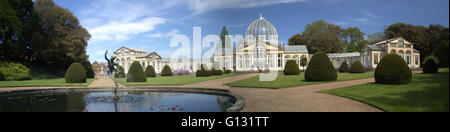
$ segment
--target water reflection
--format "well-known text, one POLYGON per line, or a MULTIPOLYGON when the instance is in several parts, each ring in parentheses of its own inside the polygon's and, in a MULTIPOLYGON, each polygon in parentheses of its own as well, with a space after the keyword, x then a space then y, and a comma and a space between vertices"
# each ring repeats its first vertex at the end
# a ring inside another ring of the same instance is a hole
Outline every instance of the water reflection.
POLYGON ((114 101, 114 92, 50 92, 48 93, 24 93, 9 95, 0 95, 0 111, 3 112, 222 112, 233 106, 234 102, 234 98, 226 96, 211 95, 203 94, 177 93, 149 92, 120 92, 121 101, 114 101))

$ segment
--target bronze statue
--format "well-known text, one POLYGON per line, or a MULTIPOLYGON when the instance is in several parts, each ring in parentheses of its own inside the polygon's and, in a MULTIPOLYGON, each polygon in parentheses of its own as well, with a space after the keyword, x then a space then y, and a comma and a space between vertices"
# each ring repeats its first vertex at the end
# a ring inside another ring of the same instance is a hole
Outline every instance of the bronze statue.
POLYGON ((106 51, 105 56, 106 61, 107 59, 109 69, 112 75, 112 80, 113 78, 116 87, 114 89, 114 93, 115 95, 113 99, 115 100, 113 101, 118 101, 120 100, 119 96, 117 96, 118 85, 117 81, 115 77, 116 71, 117 73, 116 67, 120 67, 119 66, 118 64, 114 62, 116 58, 117 57, 112 56, 111 59, 108 59, 107 57, 108 51, 106 51))

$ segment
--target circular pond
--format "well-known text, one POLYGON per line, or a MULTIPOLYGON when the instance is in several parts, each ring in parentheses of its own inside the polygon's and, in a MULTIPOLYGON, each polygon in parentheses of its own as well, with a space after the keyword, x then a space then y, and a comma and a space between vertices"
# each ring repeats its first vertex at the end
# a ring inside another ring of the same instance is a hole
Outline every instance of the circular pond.
POLYGON ((65 90, 38 90, 28 91, 6 92, 0 93, 0 112, 226 112, 235 105, 236 99, 222 91, 209 92, 197 92, 179 90, 178 92, 173 90, 169 92, 160 90, 130 89, 120 89, 118 93, 120 100, 115 102, 113 99, 114 95, 111 89, 99 89, 81 90, 82 89, 73 90, 63 89, 65 90))

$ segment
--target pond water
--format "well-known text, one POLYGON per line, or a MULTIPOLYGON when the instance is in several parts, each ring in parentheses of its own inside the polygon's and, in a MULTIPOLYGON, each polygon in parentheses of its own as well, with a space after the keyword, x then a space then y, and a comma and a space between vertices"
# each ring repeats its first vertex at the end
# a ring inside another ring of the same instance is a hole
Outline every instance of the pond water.
POLYGON ((45 90, 43 91, 15 92, 11 93, 0 93, 0 112, 226 112, 228 108, 233 107, 235 99, 229 96, 189 93, 156 92, 135 91, 125 92, 123 91, 119 92, 120 101, 114 101, 113 98, 114 94, 109 91, 90 91, 92 92, 70 91, 45 90))

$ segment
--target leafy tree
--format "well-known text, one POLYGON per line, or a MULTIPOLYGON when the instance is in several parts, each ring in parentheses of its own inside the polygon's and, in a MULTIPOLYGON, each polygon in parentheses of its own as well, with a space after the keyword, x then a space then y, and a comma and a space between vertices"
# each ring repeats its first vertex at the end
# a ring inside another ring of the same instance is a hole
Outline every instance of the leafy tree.
POLYGON ((301 34, 303 35, 308 38, 308 37, 313 35, 317 33, 326 32, 332 33, 339 37, 341 37, 343 34, 345 30, 340 27, 340 26, 333 24, 331 24, 323 20, 318 20, 320 21, 317 21, 307 25, 305 28, 305 31, 301 34))
POLYGON ((356 51, 359 52, 367 45, 371 44, 370 43, 368 40, 364 40, 359 42, 358 43, 356 47, 356 51))
POLYGON ((17 55, 17 53, 15 53, 18 48, 19 43, 17 39, 16 40, 16 36, 20 36, 20 33, 23 27, 22 28, 22 23, 16 13, 16 12, 8 0, 1 0, 0 3, 0 58, 1 60, 5 60, 5 59, 9 60, 17 55))
MULTIPOLYGON (((223 26, 220 36, 221 37, 222 49, 222 56, 225 56, 226 52, 225 52, 227 44, 226 43, 226 36, 230 34, 228 32, 226 26, 223 26)), ((223 60, 222 63, 222 67, 225 67, 225 64, 223 60)))
POLYGON ((316 52, 321 51, 327 53, 339 53, 343 52, 344 45, 343 44, 335 34, 328 32, 319 32, 321 33, 316 33, 310 38, 310 42, 307 46, 309 51, 311 54, 315 54, 316 52))
POLYGON ((364 40, 364 37, 365 33, 361 32, 359 28, 355 27, 351 27, 349 28, 343 32, 342 38, 346 46, 347 53, 348 52, 359 52, 357 48, 358 43, 364 40))
POLYGON ((293 36, 290 38, 289 37, 288 44, 289 45, 306 45, 308 44, 308 40, 302 35, 301 34, 297 34, 293 36))
POLYGON ((304 58, 301 58, 300 62, 300 66, 304 67, 302 68, 305 69, 305 68, 308 64, 308 61, 306 57, 302 57, 304 58))
POLYGON ((77 18, 73 14, 72 12, 57 5, 51 0, 36 0, 35 10, 40 20, 38 23, 39 28, 38 31, 33 34, 32 47, 34 52, 33 55, 37 58, 37 62, 51 65, 57 68, 62 67, 62 68, 66 67, 73 62, 87 60, 86 49, 88 42, 91 36, 86 29, 81 26, 77 18))
POLYGON ((384 40, 386 40, 385 35, 383 32, 376 32, 378 33, 368 34, 367 37, 367 41, 369 41, 371 43, 375 43, 380 42, 384 40))

